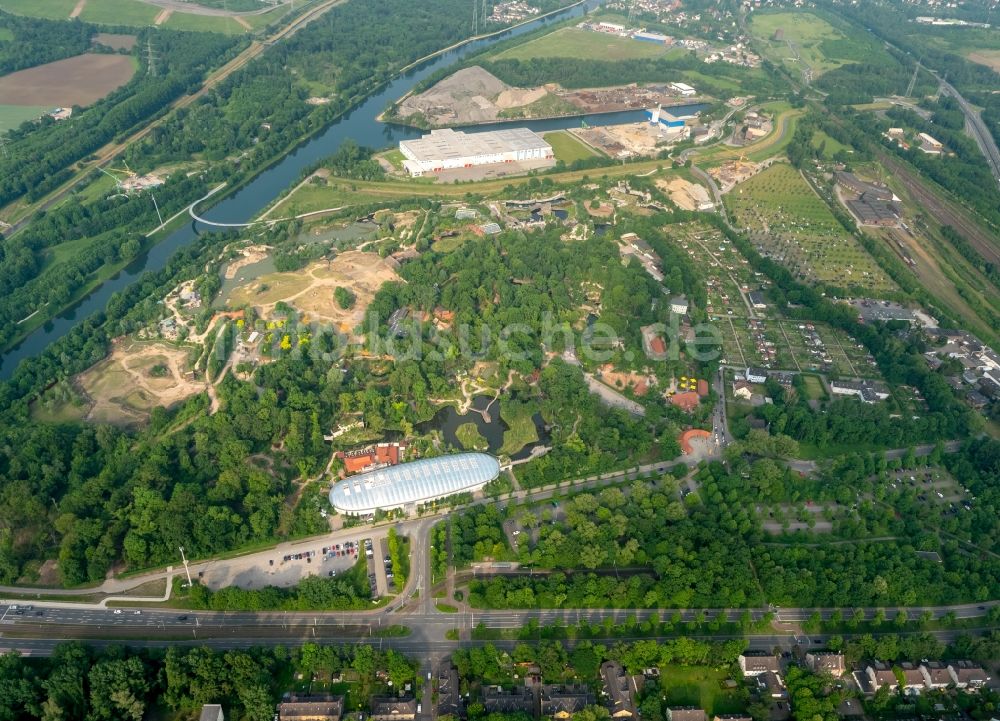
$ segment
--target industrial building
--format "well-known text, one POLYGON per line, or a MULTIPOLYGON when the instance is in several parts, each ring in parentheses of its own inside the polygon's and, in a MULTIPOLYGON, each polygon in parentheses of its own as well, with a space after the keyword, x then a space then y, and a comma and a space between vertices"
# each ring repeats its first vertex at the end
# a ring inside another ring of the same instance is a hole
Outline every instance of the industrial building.
POLYGON ((512 128, 503 130, 474 133, 466 133, 449 129, 437 129, 419 139, 400 141, 399 148, 405 159, 403 164, 407 171, 414 177, 431 172, 493 164, 554 159, 553 148, 534 132, 525 128, 512 128))
POLYGON ((688 97, 696 95, 696 90, 691 86, 682 82, 671 82, 670 87, 681 96, 688 97))
POLYGON ((499 462, 491 456, 483 453, 462 453, 425 459, 379 469, 356 475, 335 484, 329 494, 330 503, 338 512, 350 515, 372 514, 377 510, 392 510, 425 503, 460 493, 475 491, 498 477, 500 470, 499 462))

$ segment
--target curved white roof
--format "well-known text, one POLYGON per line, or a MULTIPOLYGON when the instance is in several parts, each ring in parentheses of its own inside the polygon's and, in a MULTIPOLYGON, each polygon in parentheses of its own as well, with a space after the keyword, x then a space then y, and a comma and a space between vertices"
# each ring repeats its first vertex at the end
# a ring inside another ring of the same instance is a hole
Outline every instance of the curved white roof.
POLYGON ((339 512, 351 514, 371 513, 378 509, 388 510, 416 503, 422 503, 463 492, 478 489, 499 475, 499 462, 491 456, 483 453, 462 453, 424 459, 363 473, 346 479, 335 484, 329 494, 330 503, 339 512))

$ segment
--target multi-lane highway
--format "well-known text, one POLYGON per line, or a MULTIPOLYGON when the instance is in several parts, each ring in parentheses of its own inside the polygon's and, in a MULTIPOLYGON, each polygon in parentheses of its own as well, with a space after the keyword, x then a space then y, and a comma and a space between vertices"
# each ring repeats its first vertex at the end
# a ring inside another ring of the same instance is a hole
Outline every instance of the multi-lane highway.
POLYGON ((995 179, 1000 183, 1000 151, 992 135, 979 114, 951 84, 939 77, 935 71, 930 71, 938 80, 944 93, 953 97, 958 103, 965 117, 967 133, 976 141, 988 164, 995 179))

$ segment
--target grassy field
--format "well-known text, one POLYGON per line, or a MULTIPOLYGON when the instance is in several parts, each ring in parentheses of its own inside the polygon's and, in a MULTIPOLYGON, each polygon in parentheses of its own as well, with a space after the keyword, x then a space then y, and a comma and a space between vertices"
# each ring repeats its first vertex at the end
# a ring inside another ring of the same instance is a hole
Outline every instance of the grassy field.
POLYGON ((745 228, 757 248, 787 266, 801 279, 861 290, 876 297, 895 289, 895 285, 860 245, 840 225, 822 199, 818 197, 798 171, 783 163, 777 163, 742 184, 726 195, 726 204, 737 227, 745 228))
POLYGON ((593 157, 598 154, 566 131, 556 131, 544 135, 543 139, 552 146, 556 159, 568 163, 593 157))
POLYGON ((99 24, 137 26, 151 25, 161 9, 155 6, 135 0, 88 0, 80 16, 82 20, 99 24))
POLYGON ((213 32, 232 35, 238 35, 248 32, 247 28, 232 17, 210 16, 204 16, 174 12, 162 26, 170 29, 179 30, 213 32))
POLYGON ((819 376, 808 374, 804 374, 802 377, 804 384, 806 394, 809 400, 822 400, 826 395, 822 382, 819 376))
POLYGON ((52 109, 51 107, 35 106, 6 105, 0 104, 0 133, 19 127, 23 122, 39 118, 45 112, 52 109))
POLYGON ((803 63, 817 75, 848 63, 869 60, 885 52, 873 40, 860 33, 853 33, 850 37, 819 16, 808 12, 753 13, 750 29, 765 54, 777 65, 783 65, 795 72, 801 71, 803 63), (780 40, 774 37, 779 30, 781 35, 780 40), (800 59, 794 58, 797 52, 800 59))
POLYGON ((835 155, 841 151, 851 151, 850 147, 841 143, 822 131, 818 130, 813 135, 811 142, 812 147, 817 149, 823 148, 822 158, 826 159, 832 159, 835 155))
POLYGON ((476 424, 472 422, 467 422, 458 426, 455 431, 456 437, 465 450, 483 450, 487 449, 489 445, 487 441, 478 430, 476 424))
POLYGON ((721 685, 728 677, 728 672, 706 667, 691 667, 676 665, 660 666, 660 682, 666 697, 665 706, 693 706, 705 710, 710 717, 717 714, 735 713, 745 711, 745 705, 741 698, 739 689, 725 690, 721 685))
POLYGON ((6 42, 10 41, 14 39, 14 34, 10 29, 6 28, 0 28, 0 42, 6 42))
MULTIPOLYGON (((282 202, 281 217, 287 217, 292 215, 353 205, 412 198, 464 198, 469 192, 486 197, 502 192, 509 186, 520 186, 532 181, 532 176, 522 176, 475 182, 447 184, 436 183, 430 178, 404 179, 380 182, 330 180, 327 186, 318 186, 307 182, 282 202)), ((584 177, 620 177, 652 171, 663 165, 663 161, 650 160, 601 168, 597 170, 580 170, 548 174, 544 176, 557 184, 578 182, 584 177)), ((657 177, 672 177, 676 173, 664 169, 657 177)))
POLYGON ((532 418, 536 409, 533 404, 506 401, 501 404, 501 417, 508 427, 504 434, 503 443, 498 454, 514 455, 527 445, 538 441, 538 437, 534 422, 532 418))
POLYGON ((584 59, 620 60, 663 56, 666 51, 665 46, 574 28, 562 28, 542 37, 504 51, 490 59, 512 59, 525 60, 535 58, 564 57, 584 59))
POLYGON ((77 0, 0 0, 0 9, 16 14, 53 19, 67 19, 75 6, 77 0))

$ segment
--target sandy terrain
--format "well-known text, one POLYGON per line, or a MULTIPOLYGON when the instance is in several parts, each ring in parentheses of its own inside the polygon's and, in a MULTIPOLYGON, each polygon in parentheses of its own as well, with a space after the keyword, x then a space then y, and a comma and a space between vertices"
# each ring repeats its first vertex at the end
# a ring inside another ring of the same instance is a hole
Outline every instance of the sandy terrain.
POLYGON ((231 261, 224 271, 224 279, 234 279, 238 271, 242 268, 264 260, 268 255, 271 247, 260 245, 252 245, 240 249, 242 257, 231 261))
POLYGON ((692 211, 697 210, 694 201, 686 191, 689 182, 679 178, 668 179, 657 179, 655 182, 656 186, 668 194, 672 202, 683 210, 692 211))
POLYGON ((78 386, 91 403, 86 419, 93 422, 127 425, 143 422, 151 409, 158 406, 169 407, 207 389, 205 381, 195 381, 185 371, 191 349, 158 342, 119 341, 114 342, 110 356, 76 377, 78 386), (160 365, 167 370, 163 377, 154 377, 151 369, 160 365))
POLYGON ((539 100, 546 96, 547 90, 543 87, 538 87, 529 89, 515 88, 509 88, 499 93, 494 102, 501 109, 507 109, 519 107, 530 104, 539 100))
POLYGON ((75 105, 86 106, 102 98, 131 79, 134 72, 132 58, 120 55, 89 53, 15 72, 0 78, 0 94, 4 103, 12 105, 69 107, 75 105))
POLYGON ((969 53, 967 57, 972 61, 989 67, 1000 74, 1000 50, 981 50, 969 53))
POLYGON ((341 332, 349 333, 363 320, 365 312, 374 295, 384 282, 400 280, 392 261, 381 258, 377 254, 357 251, 346 251, 331 261, 319 261, 300 271, 271 273, 260 277, 245 285, 235 288, 226 302, 231 306, 254 305, 265 318, 275 316, 275 305, 280 301, 288 303, 305 315, 309 321, 319 320, 335 324, 341 332), (347 287, 356 297, 356 304, 349 310, 342 310, 334 299, 334 289, 339 286, 347 287))
POLYGON ((459 122, 480 122, 497 119, 500 109, 491 100, 510 87, 479 66, 461 69, 422 93, 408 97, 400 104, 399 113, 403 119, 419 112, 433 125, 453 124, 459 122))

